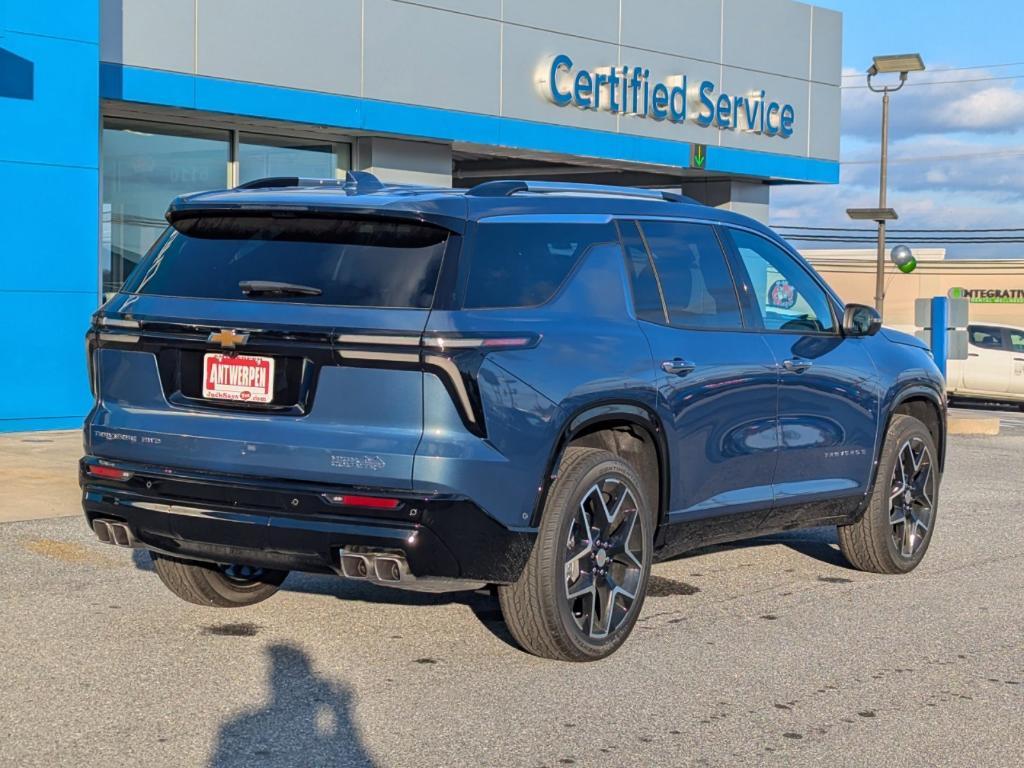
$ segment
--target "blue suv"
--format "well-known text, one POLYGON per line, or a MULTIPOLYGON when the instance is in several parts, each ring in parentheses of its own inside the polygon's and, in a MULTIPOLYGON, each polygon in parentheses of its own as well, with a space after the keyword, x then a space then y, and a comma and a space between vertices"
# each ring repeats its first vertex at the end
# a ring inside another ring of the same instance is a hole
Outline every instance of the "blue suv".
POLYGON ((697 547, 801 527, 836 525, 842 551, 854 567, 878 573, 905 573, 919 564, 933 535, 945 444, 944 382, 924 344, 883 327, 873 308, 843 303, 789 245, 758 222, 663 191, 499 180, 463 190, 386 186, 368 174, 351 172, 345 180, 265 179, 230 190, 179 196, 167 210, 169 225, 118 294, 97 311, 87 342, 95 404, 87 418, 80 478, 86 519, 101 541, 149 550, 163 584, 183 599, 207 606, 244 606, 273 595, 290 570, 325 573, 402 588, 447 592, 495 585, 510 632, 526 651, 557 660, 604 658, 626 640, 641 609, 652 563, 697 547))

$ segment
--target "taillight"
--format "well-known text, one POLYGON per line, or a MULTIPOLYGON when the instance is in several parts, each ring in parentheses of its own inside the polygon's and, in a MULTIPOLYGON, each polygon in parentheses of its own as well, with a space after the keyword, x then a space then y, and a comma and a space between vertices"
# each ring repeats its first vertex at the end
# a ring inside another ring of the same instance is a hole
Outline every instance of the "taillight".
POLYGON ((90 476, 99 478, 119 481, 123 482, 129 480, 133 476, 132 472, 109 466, 96 464, 87 466, 86 471, 90 476))
POLYGON ((383 509, 396 509, 402 502, 398 499, 392 498, 344 494, 324 494, 323 498, 331 504, 342 506, 383 509))

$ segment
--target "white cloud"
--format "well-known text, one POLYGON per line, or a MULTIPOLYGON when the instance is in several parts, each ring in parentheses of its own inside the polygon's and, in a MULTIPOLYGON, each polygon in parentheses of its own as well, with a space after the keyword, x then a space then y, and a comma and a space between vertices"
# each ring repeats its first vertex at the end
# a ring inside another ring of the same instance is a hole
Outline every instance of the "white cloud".
MULTIPOLYGON (((960 80, 979 80, 1000 76, 989 70, 971 70, 967 72, 942 72, 911 75, 906 86, 890 96, 890 120, 892 137, 897 139, 918 135, 957 132, 984 134, 1021 132, 1024 127, 1024 90, 1020 86, 1024 79, 989 82, 954 82, 960 80), (935 85, 921 85, 926 82, 935 82, 935 85)), ((842 101, 844 134, 873 138, 878 136, 880 125, 881 96, 863 87, 863 81, 845 77, 842 101)))

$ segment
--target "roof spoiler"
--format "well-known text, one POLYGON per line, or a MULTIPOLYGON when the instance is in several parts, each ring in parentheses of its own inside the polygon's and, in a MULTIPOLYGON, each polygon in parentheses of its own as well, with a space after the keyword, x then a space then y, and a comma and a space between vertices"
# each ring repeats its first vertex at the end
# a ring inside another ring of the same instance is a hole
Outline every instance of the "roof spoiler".
POLYGON ((677 203, 699 204, 696 200, 674 192, 652 189, 580 183, 510 180, 497 180, 480 183, 468 190, 467 195, 481 197, 507 197, 524 192, 542 194, 556 194, 623 197, 628 198, 654 200, 677 203))

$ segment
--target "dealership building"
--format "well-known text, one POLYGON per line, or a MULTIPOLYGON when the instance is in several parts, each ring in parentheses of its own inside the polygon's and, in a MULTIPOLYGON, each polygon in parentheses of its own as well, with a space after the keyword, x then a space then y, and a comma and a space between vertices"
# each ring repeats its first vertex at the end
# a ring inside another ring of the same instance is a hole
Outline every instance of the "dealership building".
POLYGON ((0 377, 0 431, 76 427, 90 407, 82 339, 92 313, 119 286, 165 226, 163 214, 174 195, 234 185, 265 176, 343 177, 347 169, 367 170, 390 182, 464 187, 499 177, 638 185, 680 190, 694 198, 766 220, 772 185, 838 181, 842 18, 839 13, 787 0, 302 0, 34 0, 0 3, 0 198, 0 304, 6 324, 4 376, 0 377))

